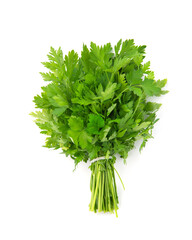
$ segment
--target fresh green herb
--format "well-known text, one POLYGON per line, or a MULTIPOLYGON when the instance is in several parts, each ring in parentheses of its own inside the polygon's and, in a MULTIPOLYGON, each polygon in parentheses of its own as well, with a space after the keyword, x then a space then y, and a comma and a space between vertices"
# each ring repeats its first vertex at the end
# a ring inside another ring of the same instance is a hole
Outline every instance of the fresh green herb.
POLYGON ((113 49, 110 43, 100 47, 91 41, 90 50, 85 44, 81 53, 81 57, 73 50, 64 56, 60 47, 57 51, 51 47, 48 57, 49 61, 42 64, 50 71, 42 74, 43 79, 49 83, 42 88, 41 94, 34 97, 35 106, 41 110, 30 114, 36 118, 35 122, 39 127, 42 133, 47 135, 45 147, 56 149, 60 148, 62 152, 74 159, 75 166, 82 161, 86 162, 92 161, 90 167, 92 173, 90 186, 92 194, 91 193, 90 211, 96 211, 112 212, 115 210, 117 216, 118 202, 118 198, 115 177, 115 172, 122 181, 114 166, 117 154, 126 161, 129 151, 134 148, 135 143, 138 139, 142 139, 140 150, 145 146, 148 139, 152 138, 152 129, 157 121, 156 112, 160 108, 161 104, 149 101, 148 97, 161 95, 168 92, 163 89, 166 84, 166 80, 154 80, 154 74, 150 69, 150 62, 143 63, 145 56, 145 50, 146 46, 136 46, 133 40, 120 40, 113 49))

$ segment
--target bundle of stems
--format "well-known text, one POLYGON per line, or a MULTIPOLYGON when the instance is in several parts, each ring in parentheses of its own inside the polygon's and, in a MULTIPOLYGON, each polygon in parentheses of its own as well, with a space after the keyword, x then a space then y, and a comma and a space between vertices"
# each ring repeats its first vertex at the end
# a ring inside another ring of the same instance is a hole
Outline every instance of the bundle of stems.
MULTIPOLYGON (((118 173, 114 167, 114 163, 113 159, 104 159, 93 162, 90 167, 91 171, 90 189, 91 191, 91 200, 89 205, 90 211, 99 212, 109 212, 113 213, 115 210, 116 218, 118 215, 117 216, 118 202, 119 204, 118 197, 116 183, 115 176, 115 172, 117 173, 121 181, 121 183, 122 181, 118 173)), ((124 187, 123 183, 122 183, 123 187, 124 187)))

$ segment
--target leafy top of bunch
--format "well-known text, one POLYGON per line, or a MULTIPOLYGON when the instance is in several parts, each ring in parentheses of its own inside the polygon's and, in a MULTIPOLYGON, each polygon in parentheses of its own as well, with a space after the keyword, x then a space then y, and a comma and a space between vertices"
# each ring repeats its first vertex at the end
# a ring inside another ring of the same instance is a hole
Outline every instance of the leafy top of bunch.
POLYGON ((85 44, 80 56, 73 50, 64 56, 60 47, 57 51, 51 47, 50 52, 47 56, 49 61, 41 63, 50 71, 41 74, 44 80, 49 82, 47 85, 42 87, 41 95, 34 96, 35 106, 41 110, 31 114, 36 118, 35 122, 39 127, 42 133, 47 135, 45 147, 56 149, 61 148, 63 153, 70 156, 75 160, 75 164, 103 156, 114 156, 118 154, 124 159, 126 159, 129 151, 133 148, 136 140, 143 139, 140 150, 144 147, 148 139, 152 137, 152 128, 157 121, 156 112, 162 104, 148 101, 148 97, 161 95, 168 92, 162 89, 166 84, 166 79, 162 80, 154 80, 154 73, 150 69, 150 62, 142 63, 145 56, 145 50, 146 46, 136 46, 132 40, 119 41, 113 49, 109 42, 103 46, 98 46, 91 41, 90 50, 85 44))

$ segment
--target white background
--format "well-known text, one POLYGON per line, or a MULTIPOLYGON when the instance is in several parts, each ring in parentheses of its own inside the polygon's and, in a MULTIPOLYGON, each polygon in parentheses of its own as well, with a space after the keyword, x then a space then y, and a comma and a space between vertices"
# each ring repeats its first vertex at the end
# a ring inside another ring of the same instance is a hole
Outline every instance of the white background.
POLYGON ((91 239, 170 240, 192 240, 192 140, 191 114, 192 104, 191 98, 192 80, 192 47, 191 26, 192 20, 190 2, 186 0, 136 1, 90 1, 56 1, 13 1, 5 0, 0 3, 0 103, 1 108, 0 115, 0 216, 0 240, 32 240, 91 239), (40 62, 45 60, 51 45, 57 49, 60 45, 65 53, 73 49, 80 53, 83 43, 89 44, 91 40, 100 45, 110 41, 114 45, 120 38, 125 39, 133 38, 137 44, 147 44, 147 60, 151 60, 151 69, 155 71, 157 79, 168 78, 167 89, 171 92, 158 100, 164 104, 158 114, 160 120, 156 125, 154 131, 154 139, 150 140, 140 155, 137 148, 130 152, 126 166, 120 161, 115 165, 124 182, 126 190, 123 190, 118 179, 117 183, 120 202, 117 219, 114 214, 94 214, 88 210, 90 195, 89 187, 90 173, 85 163, 80 164, 74 173, 74 162, 57 151, 42 148, 44 139, 29 113, 34 110, 33 97, 41 91, 40 87, 44 84, 38 72, 45 71, 40 62))

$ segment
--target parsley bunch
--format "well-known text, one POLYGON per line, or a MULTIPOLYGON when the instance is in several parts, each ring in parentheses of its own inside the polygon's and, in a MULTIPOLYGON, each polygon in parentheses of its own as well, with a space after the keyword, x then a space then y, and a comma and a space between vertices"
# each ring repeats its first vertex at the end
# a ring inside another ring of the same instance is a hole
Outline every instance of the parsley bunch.
POLYGON ((30 114, 36 118, 35 122, 39 127, 42 133, 47 135, 45 146, 46 148, 61 149, 66 156, 70 155, 75 162, 75 166, 82 161, 86 162, 91 161, 99 157, 99 160, 92 162, 90 166, 91 172, 91 179, 90 186, 92 194, 91 193, 90 211, 96 211, 112 212, 115 210, 117 216, 118 202, 118 198, 115 179, 115 172, 119 175, 114 167, 117 155, 126 160, 129 151, 134 148, 134 144, 138 139, 142 139, 140 150, 145 146, 148 139, 152 137, 152 129, 157 121, 156 113, 161 104, 149 101, 148 97, 161 95, 168 92, 162 89, 166 84, 166 80, 154 80, 154 73, 150 69, 150 62, 142 63, 145 56, 145 50, 146 46, 136 46, 133 40, 120 40, 113 49, 110 43, 100 47, 91 41, 90 50, 85 44, 80 56, 73 50, 64 56, 60 47, 57 51, 52 46, 48 55, 49 61, 41 63, 50 71, 41 74, 43 78, 48 84, 42 87, 41 95, 34 96, 35 106, 41 110, 30 114))

